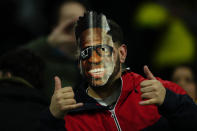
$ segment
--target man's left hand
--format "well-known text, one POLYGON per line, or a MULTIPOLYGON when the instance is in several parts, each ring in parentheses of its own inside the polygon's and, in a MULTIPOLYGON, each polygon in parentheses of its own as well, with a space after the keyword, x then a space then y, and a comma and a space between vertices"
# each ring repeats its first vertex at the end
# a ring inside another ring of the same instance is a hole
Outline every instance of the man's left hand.
POLYGON ((165 97, 166 93, 166 89, 165 88, 160 81, 157 80, 151 72, 147 66, 144 66, 144 73, 145 73, 148 80, 145 80, 140 83, 142 95, 141 94, 142 99, 148 99, 143 101, 142 101, 138 104, 143 105, 149 105, 154 104, 160 106, 163 104, 165 97))

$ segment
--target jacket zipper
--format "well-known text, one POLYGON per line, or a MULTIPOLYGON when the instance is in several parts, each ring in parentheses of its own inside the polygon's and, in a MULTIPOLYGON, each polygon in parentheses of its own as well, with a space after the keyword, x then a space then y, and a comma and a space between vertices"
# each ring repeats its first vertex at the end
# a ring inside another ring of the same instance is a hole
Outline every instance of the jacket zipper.
POLYGON ((114 109, 109 111, 113 114, 110 116, 114 119, 116 126, 118 130, 118 131, 122 131, 120 127, 119 123, 116 116, 114 109))
MULTIPOLYGON (((115 109, 116 105, 118 102, 121 95, 122 89, 123 88, 122 86, 121 89, 120 96, 118 98, 113 109, 111 111, 110 109, 111 115, 111 116, 114 120, 117 128, 119 130, 117 131, 122 131, 119 123, 115 113, 115 109)), ((121 86, 123 85, 123 82, 121 77, 121 86)))

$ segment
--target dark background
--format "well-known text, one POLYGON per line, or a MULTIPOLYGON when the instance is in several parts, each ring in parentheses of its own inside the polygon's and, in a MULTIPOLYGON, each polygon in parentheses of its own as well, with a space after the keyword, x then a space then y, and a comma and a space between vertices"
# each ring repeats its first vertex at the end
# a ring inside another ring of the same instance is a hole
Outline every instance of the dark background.
MULTIPOLYGON (((150 2, 158 4, 164 7, 172 17, 178 17, 185 25, 192 35, 194 39, 197 33, 197 0, 157 0, 153 1, 135 0, 94 0, 86 1, 88 0, 82 2, 88 2, 89 9, 95 10, 99 12, 103 12, 106 16, 114 20, 122 27, 125 37, 125 42, 128 47, 128 55, 126 63, 133 71, 143 74, 143 65, 148 64, 157 75, 162 75, 166 78, 166 70, 170 69, 167 67, 162 69, 154 68, 155 67, 151 61, 152 57, 152 53, 156 49, 154 48, 158 41, 158 39, 165 31, 168 26, 168 22, 157 28, 138 28, 135 24, 134 17, 139 6, 145 3, 150 2)), ((55 17, 55 11, 56 7, 62 0, 7 0, 5 1, 0 1, 0 13, 1 18, 0 27, 1 42, 0 55, 1 55, 11 49, 24 45, 33 40, 41 36, 45 36, 50 33, 54 25, 55 17)), ((195 59, 190 62, 195 64, 195 59)))

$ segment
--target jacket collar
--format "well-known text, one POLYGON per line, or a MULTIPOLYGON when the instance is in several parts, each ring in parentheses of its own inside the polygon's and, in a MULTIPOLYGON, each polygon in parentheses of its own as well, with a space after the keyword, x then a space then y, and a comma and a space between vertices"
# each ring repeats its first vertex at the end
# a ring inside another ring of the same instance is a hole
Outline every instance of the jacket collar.
MULTIPOLYGON (((87 96, 86 90, 88 86, 88 83, 86 82, 82 82, 79 87, 74 90, 75 94, 75 98, 77 102, 81 102, 85 105, 77 109, 71 111, 70 113, 72 113, 82 111, 99 110, 105 110, 110 109, 110 106, 104 107, 106 106, 101 106, 96 100, 92 98, 88 95, 87 96)), ((136 84, 134 80, 131 75, 132 75, 128 69, 123 72, 121 77, 122 81, 122 87, 121 96, 119 101, 122 101, 127 98, 127 96, 134 90, 137 94, 138 92, 136 88, 136 84)))

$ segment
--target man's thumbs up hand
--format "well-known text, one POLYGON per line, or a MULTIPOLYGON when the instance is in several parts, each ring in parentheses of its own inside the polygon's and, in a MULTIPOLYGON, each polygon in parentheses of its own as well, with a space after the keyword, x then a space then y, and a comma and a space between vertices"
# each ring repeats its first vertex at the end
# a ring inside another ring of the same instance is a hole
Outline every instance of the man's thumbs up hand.
POLYGON ((60 90, 62 86, 61 85, 61 81, 59 77, 57 76, 54 77, 55 83, 55 91, 59 90, 59 88, 60 90))
POLYGON ((75 99, 74 98, 74 93, 72 87, 66 87, 62 88, 61 83, 61 82, 60 78, 56 76, 54 79, 55 79, 55 88, 54 93, 52 97, 50 107, 50 111, 55 118, 59 118, 63 119, 65 115, 66 115, 69 110, 78 108, 84 105, 82 104, 84 103, 77 103, 75 99))
POLYGON ((156 80, 156 79, 152 73, 149 69, 147 65, 145 65, 144 68, 144 72, 148 80, 156 80))
POLYGON ((163 104, 165 98, 166 92, 166 90, 160 81, 157 80, 147 66, 145 64, 144 68, 144 72, 148 80, 145 80, 140 83, 142 95, 141 94, 142 99, 149 99, 147 100, 142 101, 138 104, 143 105, 147 105, 154 104, 159 105, 159 106, 163 104))

